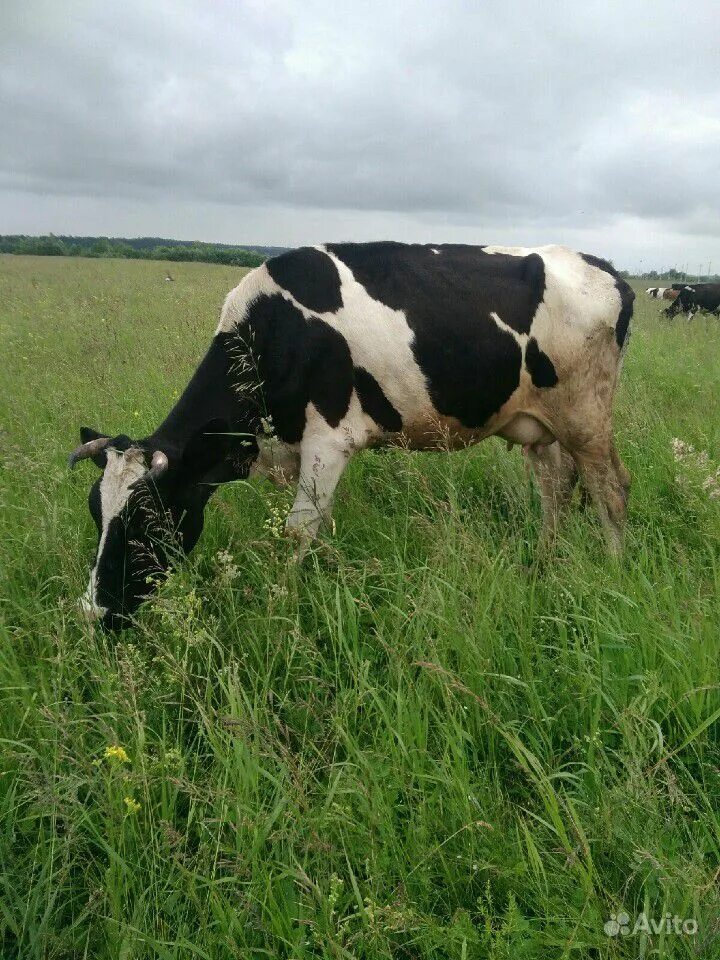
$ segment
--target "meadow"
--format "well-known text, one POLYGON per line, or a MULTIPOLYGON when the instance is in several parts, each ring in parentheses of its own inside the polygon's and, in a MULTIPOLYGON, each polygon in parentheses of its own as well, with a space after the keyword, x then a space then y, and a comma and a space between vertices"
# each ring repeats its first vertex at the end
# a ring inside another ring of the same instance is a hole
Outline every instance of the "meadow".
POLYGON ((335 533, 325 535, 300 567, 280 530, 292 496, 259 481, 225 486, 210 503, 204 538, 128 631, 111 637, 83 622, 74 604, 85 587, 97 537, 85 501, 96 470, 91 463, 65 468, 81 425, 141 437, 159 423, 207 348, 224 295, 244 271, 205 264, 172 264, 173 284, 161 262, 1 257, 0 267, 0 958, 34 958, 438 958, 510 960, 720 957, 720 495, 710 479, 720 467, 720 323, 714 319, 662 321, 659 304, 639 294, 617 407, 618 446, 634 477, 625 557, 615 564, 603 554, 598 523, 577 505, 551 558, 534 562, 541 507, 518 453, 493 440, 456 455, 367 452, 354 459, 338 490, 335 533))

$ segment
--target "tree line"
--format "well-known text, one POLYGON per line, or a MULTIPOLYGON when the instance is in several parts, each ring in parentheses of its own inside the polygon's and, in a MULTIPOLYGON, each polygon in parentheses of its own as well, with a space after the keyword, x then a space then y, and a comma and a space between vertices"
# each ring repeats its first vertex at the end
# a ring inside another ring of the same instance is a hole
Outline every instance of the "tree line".
POLYGON ((661 271, 651 270, 637 275, 639 279, 646 281, 667 282, 710 282, 715 283, 720 282, 720 275, 708 273, 704 275, 690 272, 676 268, 669 268, 661 271))
POLYGON ((0 253, 24 255, 112 258, 203 262, 245 267, 253 267, 261 264, 274 252, 280 252, 283 248, 246 248, 238 246, 187 241, 176 241, 159 238, 124 238, 51 236, 0 235, 0 253))

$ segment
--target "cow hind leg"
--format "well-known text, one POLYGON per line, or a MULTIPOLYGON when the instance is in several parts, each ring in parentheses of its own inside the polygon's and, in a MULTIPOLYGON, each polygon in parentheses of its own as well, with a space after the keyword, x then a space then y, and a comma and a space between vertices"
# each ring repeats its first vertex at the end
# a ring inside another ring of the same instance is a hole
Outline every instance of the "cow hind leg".
POLYGON ((632 476, 620 457, 613 442, 610 451, 611 458, 626 506, 628 502, 632 480, 632 476))
POLYGON ((614 450, 614 445, 611 440, 607 445, 574 452, 574 456, 582 482, 594 504, 599 516, 608 552, 612 556, 617 557, 622 553, 623 536, 627 512, 627 496, 629 488, 629 474, 614 450))
POLYGON ((550 545, 555 538, 560 520, 570 502, 578 477, 578 472, 572 456, 556 441, 548 445, 531 446, 527 448, 527 454, 535 475, 540 493, 543 515, 543 527, 541 537, 541 546, 550 545))

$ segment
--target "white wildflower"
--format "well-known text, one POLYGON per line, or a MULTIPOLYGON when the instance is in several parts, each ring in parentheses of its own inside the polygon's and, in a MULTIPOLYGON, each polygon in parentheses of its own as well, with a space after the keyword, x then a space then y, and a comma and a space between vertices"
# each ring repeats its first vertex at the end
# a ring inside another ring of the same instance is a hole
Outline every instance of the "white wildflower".
POLYGON ((240 572, 240 568, 235 564, 233 556, 225 548, 216 553, 216 558, 218 573, 218 579, 225 584, 229 584, 239 576, 240 572))

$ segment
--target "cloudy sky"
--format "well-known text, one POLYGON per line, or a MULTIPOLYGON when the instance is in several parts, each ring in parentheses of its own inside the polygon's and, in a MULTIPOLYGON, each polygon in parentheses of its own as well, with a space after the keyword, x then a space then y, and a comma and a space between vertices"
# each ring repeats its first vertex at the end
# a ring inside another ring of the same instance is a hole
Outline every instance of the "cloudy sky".
POLYGON ((0 232, 167 236, 182 239, 284 245, 355 239, 521 243, 564 242, 613 259, 621 268, 682 265, 720 270, 720 11, 714 1, 534 2, 530 0, 236 0, 3 0, 0 4, 0 232))

